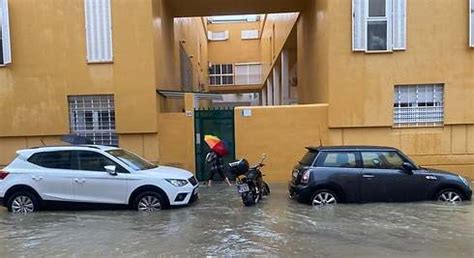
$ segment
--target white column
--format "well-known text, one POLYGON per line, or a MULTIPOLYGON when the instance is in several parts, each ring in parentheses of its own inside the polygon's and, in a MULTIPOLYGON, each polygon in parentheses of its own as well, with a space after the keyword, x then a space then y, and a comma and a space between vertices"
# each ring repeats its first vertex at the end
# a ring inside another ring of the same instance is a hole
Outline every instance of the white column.
POLYGON ((282 50, 281 59, 281 85, 282 93, 281 91, 282 100, 282 104, 285 105, 289 104, 290 95, 289 78, 289 53, 287 49, 282 50))
POLYGON ((274 105, 280 105, 281 103, 281 71, 278 64, 273 68, 273 96, 274 105))
POLYGON ((270 77, 267 81, 267 102, 269 106, 275 105, 274 104, 273 93, 273 89, 272 76, 270 76, 270 77))
POLYGON ((260 94, 261 98, 260 96, 262 102, 261 105, 264 106, 268 105, 267 100, 267 85, 266 83, 262 90, 260 94))

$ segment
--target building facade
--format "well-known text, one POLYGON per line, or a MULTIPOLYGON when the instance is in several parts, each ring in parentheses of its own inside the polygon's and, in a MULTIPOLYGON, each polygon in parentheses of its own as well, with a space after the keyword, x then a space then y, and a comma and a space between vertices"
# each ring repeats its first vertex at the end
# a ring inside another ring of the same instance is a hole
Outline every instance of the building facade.
POLYGON ((192 116, 192 109, 209 103, 188 95, 184 98, 176 92, 189 92, 225 94, 258 94, 261 106, 253 114, 265 114, 264 123, 278 121, 279 126, 261 129, 253 119, 241 117, 240 109, 236 111, 236 151, 239 156, 255 155, 254 148, 265 148, 267 153, 280 161, 268 165, 278 173, 274 180, 284 180, 294 162, 302 154, 304 145, 318 144, 337 145, 365 144, 397 146, 423 165, 449 169, 474 177, 474 0, 297 0, 293 1, 273 0, 252 1, 248 0, 222 0, 218 6, 211 0, 188 1, 154 0, 71 0, 14 1, 1 0, 2 16, 2 66, 0 70, 0 166, 8 163, 17 149, 45 144, 59 144, 61 135, 73 133, 87 136, 97 143, 119 145, 155 161, 178 164, 193 170, 195 137, 192 116), (307 135, 310 139, 300 141, 294 146, 288 146, 286 155, 281 153, 281 145, 289 143, 284 139, 296 134, 307 135), (249 132, 273 142, 265 146, 248 142, 249 132), (311 119, 312 109, 316 118, 304 127, 298 119, 311 119), (213 16, 233 13, 231 21, 213 16))

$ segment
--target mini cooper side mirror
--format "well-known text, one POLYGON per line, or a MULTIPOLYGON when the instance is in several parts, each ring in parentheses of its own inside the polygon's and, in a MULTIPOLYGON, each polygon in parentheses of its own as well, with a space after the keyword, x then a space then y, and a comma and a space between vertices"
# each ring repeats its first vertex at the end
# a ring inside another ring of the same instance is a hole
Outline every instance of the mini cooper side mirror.
POLYGON ((109 166, 104 166, 104 168, 110 175, 115 176, 117 175, 116 168, 116 166, 112 165, 107 165, 109 166))
POLYGON ((412 165, 412 164, 408 162, 404 162, 402 165, 402 170, 406 172, 406 173, 413 174, 413 170, 417 169, 412 165))

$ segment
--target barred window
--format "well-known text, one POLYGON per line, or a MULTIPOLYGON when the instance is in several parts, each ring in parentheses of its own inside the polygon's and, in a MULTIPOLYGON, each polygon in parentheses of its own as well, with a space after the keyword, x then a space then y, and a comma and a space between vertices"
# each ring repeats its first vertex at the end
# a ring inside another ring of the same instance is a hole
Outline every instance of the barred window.
POLYGON ((72 96, 68 97, 70 118, 70 127, 71 133, 83 136, 91 140, 95 144, 99 145, 118 146, 118 137, 115 129, 115 116, 114 99, 113 95, 96 95, 92 96, 72 96))
POLYGON ((399 85, 395 86, 394 111, 394 127, 400 127, 425 126, 442 126, 444 122, 444 84, 424 84, 422 85, 399 85))
POLYGON ((210 81, 210 85, 212 86, 227 85, 233 85, 234 83, 234 68, 232 64, 216 64, 211 66, 209 74, 210 81))

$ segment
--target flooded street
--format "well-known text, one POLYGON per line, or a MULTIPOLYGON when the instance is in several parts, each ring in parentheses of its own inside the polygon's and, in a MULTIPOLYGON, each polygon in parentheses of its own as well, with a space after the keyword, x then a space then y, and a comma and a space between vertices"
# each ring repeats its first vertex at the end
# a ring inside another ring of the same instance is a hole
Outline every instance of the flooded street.
POLYGON ((283 256, 304 256, 339 257, 343 256, 368 257, 410 256, 423 257, 474 257, 474 206, 469 203, 455 207, 432 203, 343 205, 328 209, 317 209, 288 200, 286 184, 271 185, 272 195, 255 207, 247 208, 243 206, 234 188, 229 188, 222 185, 201 188, 201 200, 191 207, 163 211, 157 214, 142 214, 132 211, 47 211, 25 216, 17 216, 7 213, 5 209, 0 209, 0 257, 23 256, 74 256, 79 257, 122 256, 191 255, 250 255, 277 254, 283 256))

